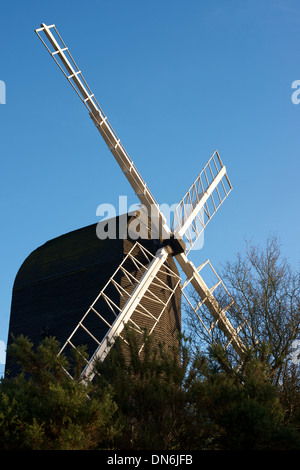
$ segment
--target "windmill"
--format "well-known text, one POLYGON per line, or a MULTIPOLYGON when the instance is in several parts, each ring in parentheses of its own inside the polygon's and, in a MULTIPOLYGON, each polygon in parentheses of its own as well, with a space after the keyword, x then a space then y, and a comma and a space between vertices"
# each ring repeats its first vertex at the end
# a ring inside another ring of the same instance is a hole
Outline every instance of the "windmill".
POLYGON ((245 346, 239 335, 240 330, 247 324, 244 318, 241 324, 234 326, 228 318, 228 314, 233 305, 234 301, 208 260, 198 268, 187 258, 208 223, 227 197, 232 188, 228 175, 217 151, 211 157, 203 169, 175 209, 172 224, 168 225, 159 205, 142 178, 110 124, 67 47, 55 26, 42 23, 40 28, 36 29, 36 33, 87 109, 92 120, 134 191, 146 213, 151 215, 151 225, 159 236, 159 247, 154 255, 148 251, 137 241, 116 271, 87 310, 61 349, 61 354, 67 346, 76 348, 75 337, 82 328, 95 342, 94 352, 86 362, 81 375, 84 380, 92 380, 94 376, 94 366, 96 361, 103 361, 109 352, 117 337, 121 336, 125 325, 129 324, 139 332, 141 327, 133 320, 135 312, 146 317, 150 325, 151 334, 159 322, 162 314, 174 294, 176 288, 179 286, 201 322, 200 307, 204 306, 211 316, 212 322, 208 334, 216 327, 221 331, 237 354, 242 357, 245 346), (97 315, 107 326, 107 332, 102 340, 97 339, 89 329, 86 322, 90 314, 97 315), (213 286, 209 287, 201 275, 201 271, 208 265, 218 279, 213 286), (169 255, 175 258, 186 278, 184 282, 169 267, 166 262, 169 255), (142 304, 145 298, 161 303, 160 313, 156 316, 142 304), (221 306, 214 295, 215 289, 222 286, 229 302, 221 306), (200 300, 193 306, 184 291, 187 285, 191 285, 200 300), (171 289, 162 279, 160 273, 165 270, 176 279, 171 289), (101 302, 110 308, 113 314, 113 321, 109 322, 101 313, 101 302), (121 307, 113 301, 110 293, 112 289, 116 289, 123 300, 121 307), (166 290, 167 294, 165 302, 158 298, 153 287, 158 286, 166 290), (119 282, 121 272, 128 280, 127 287, 119 282), (128 266, 133 263, 138 274, 134 276, 128 266))

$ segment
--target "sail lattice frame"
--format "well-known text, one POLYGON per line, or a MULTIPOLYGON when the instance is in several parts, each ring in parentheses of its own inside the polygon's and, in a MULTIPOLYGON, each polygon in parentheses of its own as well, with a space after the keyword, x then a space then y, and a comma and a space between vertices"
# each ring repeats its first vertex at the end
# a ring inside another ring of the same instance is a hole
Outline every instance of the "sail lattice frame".
POLYGON ((149 266, 156 256, 148 250, 137 241, 130 250, 122 262, 87 310, 62 347, 59 354, 64 353, 70 347, 76 350, 84 359, 86 366, 81 373, 83 378, 88 367, 91 371, 91 365, 96 359, 101 360, 109 351, 118 335, 125 343, 126 340, 120 331, 124 328, 125 324, 141 336, 140 354, 144 346, 143 342, 145 331, 149 337, 156 328, 176 291, 181 288, 181 277, 170 268, 167 261, 162 264, 145 293, 141 297, 137 306, 127 322, 117 328, 116 324, 126 303, 131 299, 132 293, 147 273, 149 266), (85 344, 84 337, 94 344, 94 351, 89 359, 82 354, 81 347, 85 344), (97 355, 100 348, 104 349, 102 355, 97 355), (155 304, 156 309, 148 307, 155 304), (172 282, 167 281, 171 278, 172 282), (95 323, 95 315, 97 320, 95 323))

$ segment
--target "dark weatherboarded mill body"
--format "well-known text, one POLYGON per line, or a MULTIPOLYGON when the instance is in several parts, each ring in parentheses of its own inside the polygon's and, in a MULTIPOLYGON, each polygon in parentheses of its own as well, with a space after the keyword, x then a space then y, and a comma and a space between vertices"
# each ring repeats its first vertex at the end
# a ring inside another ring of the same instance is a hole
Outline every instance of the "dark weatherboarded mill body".
MULTIPOLYGON (((96 234, 97 223, 52 239, 32 252, 23 263, 15 279, 13 289, 8 341, 9 346, 12 341, 12 335, 17 336, 21 334, 28 337, 36 347, 45 336, 55 337, 62 346, 81 320, 87 310, 135 244, 136 240, 120 237, 118 231, 115 239, 99 239, 96 234)), ((170 302, 164 310, 153 332, 156 341, 162 341, 169 345, 178 344, 178 335, 181 325, 181 303, 180 288, 176 288, 170 302)), ((154 288, 155 301, 145 296, 144 305, 154 318, 159 315, 160 301, 164 302, 168 294, 161 284, 154 288)), ((88 329, 100 342, 109 328, 96 314, 89 316, 87 325, 88 329)), ((88 352, 91 355, 95 349, 95 341, 83 329, 76 339, 77 345, 86 343, 88 352)), ((140 309, 132 315, 133 324, 150 329, 149 316, 143 314, 143 310, 140 309)), ((134 288, 130 280, 130 274, 125 276, 120 270, 118 283, 128 292, 134 288)), ((158 247, 156 240, 139 240, 139 243, 154 255, 158 247)), ((111 298, 116 306, 122 307, 125 301, 121 290, 114 290, 111 298)), ((171 288, 175 288, 175 278, 163 270, 160 276, 163 282, 171 288)), ((6 373, 14 375, 18 369, 7 354, 6 373)), ((114 319, 112 310, 107 305, 100 314, 111 323, 114 319)), ((137 277, 137 269, 134 263, 128 262, 126 268, 128 272, 137 277)), ((174 273, 178 273, 174 260, 170 255, 166 264, 174 273)), ((127 215, 127 226, 136 215, 127 215)), ((117 227, 120 218, 116 218, 117 227)))

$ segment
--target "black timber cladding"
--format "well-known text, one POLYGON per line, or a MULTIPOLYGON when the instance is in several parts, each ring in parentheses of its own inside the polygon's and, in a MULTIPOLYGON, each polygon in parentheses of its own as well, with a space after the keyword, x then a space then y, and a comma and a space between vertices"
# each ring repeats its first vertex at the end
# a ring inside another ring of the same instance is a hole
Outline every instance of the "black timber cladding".
MULTIPOLYGON (((45 336, 54 336, 62 346, 91 304, 125 257, 134 244, 135 240, 118 238, 101 240, 96 236, 97 223, 89 226, 68 233, 47 242, 29 255, 20 268, 15 279, 13 288, 8 340, 8 346, 12 341, 12 335, 17 336, 22 334, 30 339, 36 347, 45 336)), ((179 289, 170 302, 154 332, 156 340, 165 342, 170 345, 177 342, 177 336, 181 326, 181 299, 179 289)), ((98 338, 103 337, 107 330, 104 324, 100 326, 96 319, 94 326, 92 317, 89 321, 91 330, 95 332, 98 338)), ((149 240, 138 240, 141 244, 154 254, 157 248, 157 242, 149 240)), ((14 375, 18 369, 13 365, 8 353, 5 370, 14 375)), ((88 350, 91 354, 95 348, 95 343, 91 343, 88 337, 83 336, 80 342, 88 345, 88 350)), ((135 312, 132 317, 139 325, 148 327, 147 321, 135 312)), ((171 256, 166 260, 174 272, 179 273, 171 256)), ((155 306, 144 299, 146 307, 155 310, 155 306)), ((165 293, 159 288, 156 294, 164 299, 165 293)), ((173 280, 166 275, 166 281, 172 284, 173 280)), ((114 300, 121 305, 121 298, 114 300)), ((111 315, 108 310, 106 315, 111 315)), ((124 284, 124 280, 119 281, 124 284)))

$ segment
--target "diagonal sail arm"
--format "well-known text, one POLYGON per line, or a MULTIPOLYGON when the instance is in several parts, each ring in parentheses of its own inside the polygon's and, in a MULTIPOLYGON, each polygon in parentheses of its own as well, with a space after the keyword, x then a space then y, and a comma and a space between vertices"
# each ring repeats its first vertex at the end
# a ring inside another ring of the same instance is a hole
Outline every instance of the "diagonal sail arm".
POLYGON ((149 335, 154 330, 181 281, 179 277, 166 263, 169 253, 168 247, 161 247, 154 255, 141 245, 137 241, 113 275, 90 306, 61 349, 60 354, 67 348, 71 347, 78 350, 78 345, 82 339, 82 333, 87 334, 91 339, 94 349, 92 354, 82 371, 81 376, 84 381, 94 379, 96 362, 104 360, 118 337, 122 335, 123 330, 126 324, 132 325, 137 332, 141 334, 142 330, 140 326, 136 324, 132 318, 134 313, 138 313, 140 317, 148 318, 147 324, 150 328, 149 335), (174 285, 172 287, 161 278, 162 273, 173 278, 174 285), (148 300, 159 305, 153 311, 148 309, 146 305, 148 300), (156 295, 158 290, 164 289, 165 293, 163 299, 156 295), (91 317, 97 319, 93 323, 93 330, 90 329, 91 317), (115 297, 120 297, 120 301, 116 302, 115 297), (103 328, 107 330, 103 336, 103 328))
POLYGON ((69 50, 54 25, 48 26, 42 22, 41 28, 34 30, 62 72, 74 89, 89 112, 90 116, 114 157, 140 201, 147 209, 149 214, 158 226, 157 229, 163 239, 169 238, 171 233, 157 202, 144 181, 113 129, 104 113, 78 67, 69 50))
POLYGON ((188 259, 184 253, 175 256, 179 264, 201 299, 208 309, 214 320, 218 324, 218 328, 223 332, 233 347, 240 357, 244 354, 246 349, 244 344, 239 336, 238 332, 232 325, 226 314, 226 310, 222 309, 216 299, 192 262, 188 260, 188 259))

